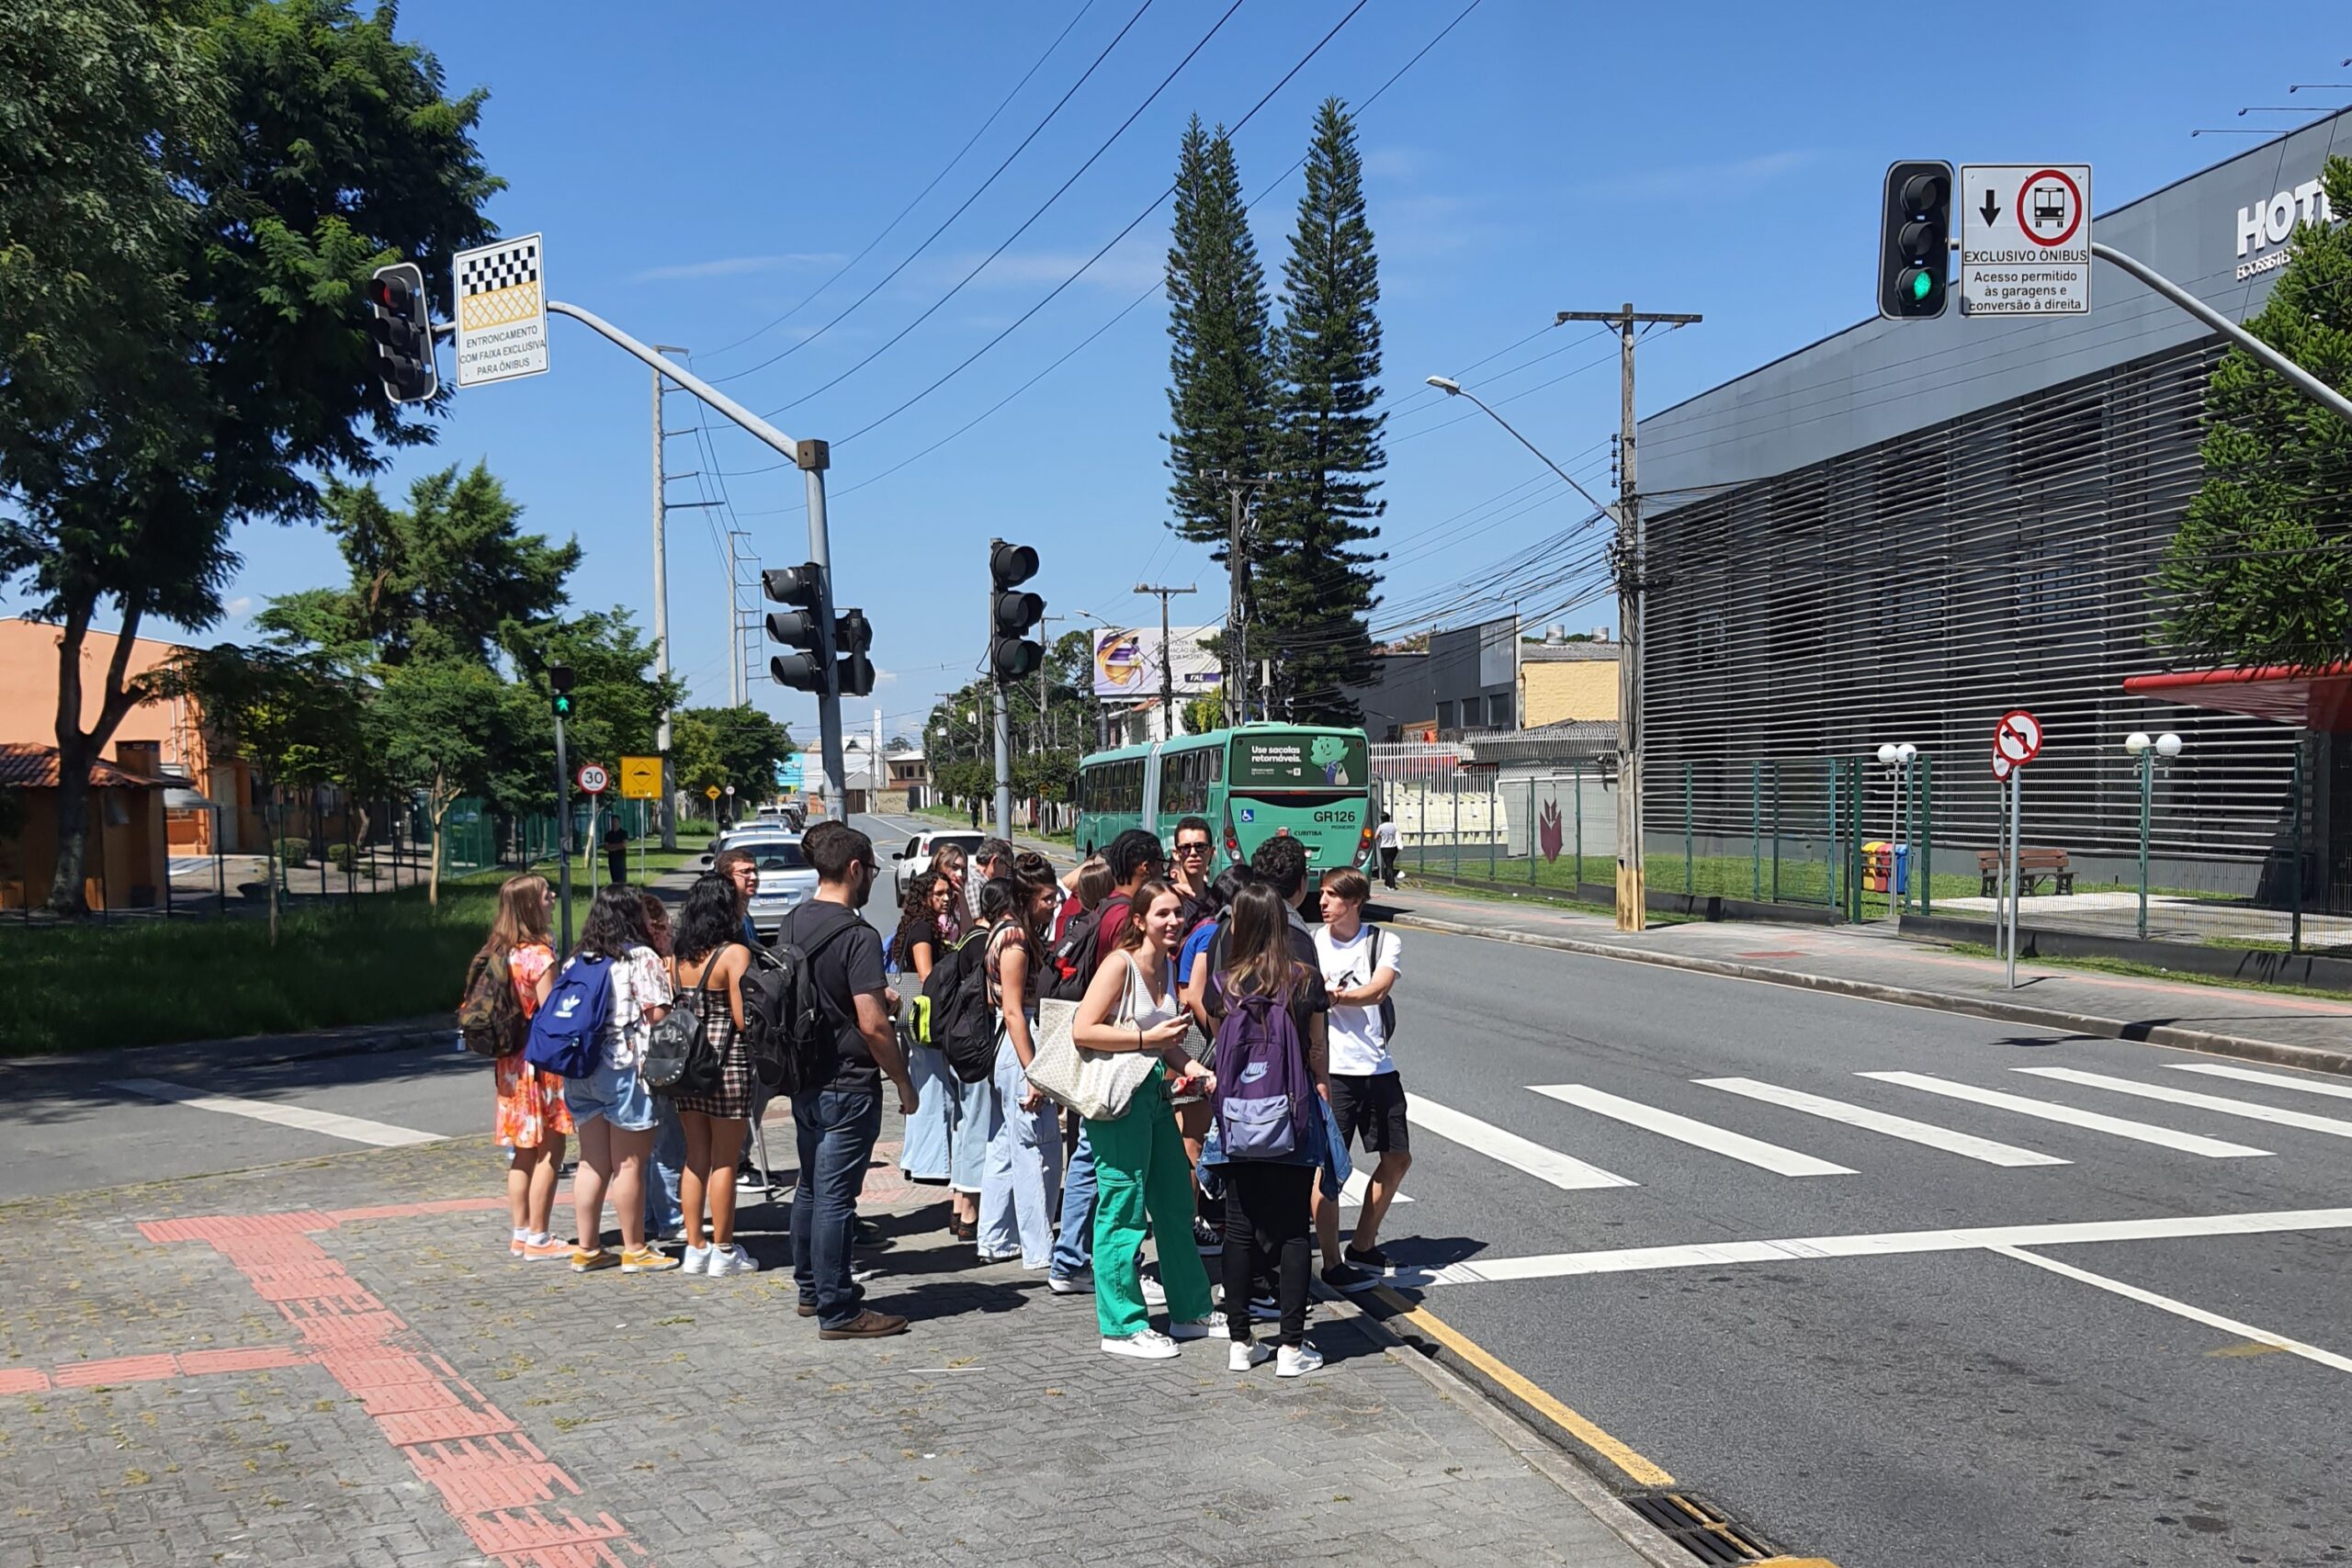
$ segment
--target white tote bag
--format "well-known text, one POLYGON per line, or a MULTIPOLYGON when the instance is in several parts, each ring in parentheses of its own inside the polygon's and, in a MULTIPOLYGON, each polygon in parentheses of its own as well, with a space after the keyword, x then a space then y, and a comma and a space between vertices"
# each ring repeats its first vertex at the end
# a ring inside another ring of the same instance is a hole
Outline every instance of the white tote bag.
MULTIPOLYGON (((1102 1052, 1077 1048, 1071 1035, 1078 1002, 1042 1000, 1033 1035, 1034 1055, 1026 1074, 1029 1083, 1047 1098, 1089 1120, 1116 1120, 1125 1115, 1135 1092, 1145 1082, 1159 1057, 1146 1052, 1102 1052)), ((1133 1010, 1134 972, 1131 967, 1129 985, 1122 998, 1119 1017, 1123 1022, 1133 1010)))

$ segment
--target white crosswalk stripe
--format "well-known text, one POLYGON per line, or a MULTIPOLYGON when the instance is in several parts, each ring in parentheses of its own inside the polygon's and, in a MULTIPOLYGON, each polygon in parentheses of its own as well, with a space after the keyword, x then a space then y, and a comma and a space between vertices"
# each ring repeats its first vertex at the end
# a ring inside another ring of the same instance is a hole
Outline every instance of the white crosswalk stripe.
POLYGON ((2322 1081, 2316 1078, 2267 1072, 2220 1063, 2166 1063, 2172 1068, 2336 1098, 2352 1099, 2352 1084, 2322 1081))
POLYGON ((2068 1165, 2066 1159, 1836 1100, 1748 1078, 1735 1077, 1692 1080, 1700 1084, 2005 1168, 2068 1165))
POLYGON ((2089 1087, 2340 1137, 2352 1137, 2352 1122, 2161 1085, 2144 1083, 2082 1070, 2059 1067, 2024 1067, 2014 1070, 2051 1079, 2089 1087))
POLYGON ((1906 1071, 1867 1071, 1857 1076, 2138 1141, 2211 1157, 2267 1157, 2268 1151, 2152 1124, 1906 1071))
MULTIPOLYGON (((1342 1206, 1360 1206, 1364 1202, 1369 1184, 1367 1168, 1363 1166, 1356 1166, 1343 1186, 1340 1201, 1342 1206)), ((1400 1191, 1392 1196, 1392 1205, 1408 1203, 1414 1201, 1410 1194, 1400 1191)))
POLYGON ((1537 1093, 1783 1176, 1853 1175, 1851 1168, 1582 1085, 1568 1084, 1528 1086, 1537 1093))
POLYGON ((1417 1092, 1409 1098, 1408 1113, 1410 1123, 1565 1190, 1573 1190, 1636 1186, 1634 1181, 1510 1133, 1480 1120, 1426 1099, 1417 1092))
POLYGON ((216 1095, 190 1086, 155 1079, 136 1078, 109 1081, 106 1086, 151 1099, 229 1114, 379 1147, 403 1146, 442 1141, 442 1135, 300 1106, 244 1098, 216 1095))

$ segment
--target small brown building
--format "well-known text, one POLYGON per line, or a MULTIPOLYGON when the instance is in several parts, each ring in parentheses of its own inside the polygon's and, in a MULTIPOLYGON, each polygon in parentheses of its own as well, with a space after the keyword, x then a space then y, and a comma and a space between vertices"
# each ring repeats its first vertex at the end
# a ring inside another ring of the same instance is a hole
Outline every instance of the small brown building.
MULTIPOLYGON (((91 764, 91 827, 85 865, 85 897, 90 908, 149 908, 162 904, 168 871, 164 793, 172 782, 155 773, 153 743, 126 742, 118 750, 119 761, 91 764)), ((54 746, 0 742, 0 786, 17 796, 14 829, 0 837, 0 908, 17 910, 45 903, 55 871, 58 842, 56 811, 60 756, 54 746)))

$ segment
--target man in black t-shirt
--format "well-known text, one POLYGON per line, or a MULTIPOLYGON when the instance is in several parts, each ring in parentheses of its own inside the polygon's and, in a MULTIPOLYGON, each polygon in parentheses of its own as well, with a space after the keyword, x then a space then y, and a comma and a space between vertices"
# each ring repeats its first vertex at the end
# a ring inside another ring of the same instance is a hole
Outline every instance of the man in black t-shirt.
POLYGON ((780 939, 810 954, 810 973, 826 1020, 837 1029, 832 1075, 822 1086, 793 1097, 799 1161, 791 1224, 799 1314, 818 1317, 821 1339, 875 1338, 904 1333, 908 1320, 863 1307, 863 1289, 851 1279, 855 1206, 882 1122, 881 1079, 896 1086, 902 1115, 913 1113, 917 1100, 893 1032, 878 934, 858 913, 869 897, 877 869, 869 838, 838 820, 826 820, 808 831, 801 848, 820 879, 814 898, 786 916, 780 939))

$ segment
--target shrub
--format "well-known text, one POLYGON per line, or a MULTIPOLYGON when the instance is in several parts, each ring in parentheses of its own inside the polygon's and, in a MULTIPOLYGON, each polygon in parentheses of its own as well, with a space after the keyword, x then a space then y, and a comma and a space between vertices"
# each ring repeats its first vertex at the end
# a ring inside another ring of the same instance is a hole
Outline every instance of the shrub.
POLYGON ((277 854, 281 863, 290 868, 305 867, 310 864, 310 847, 307 840, 283 839, 277 841, 277 854))

